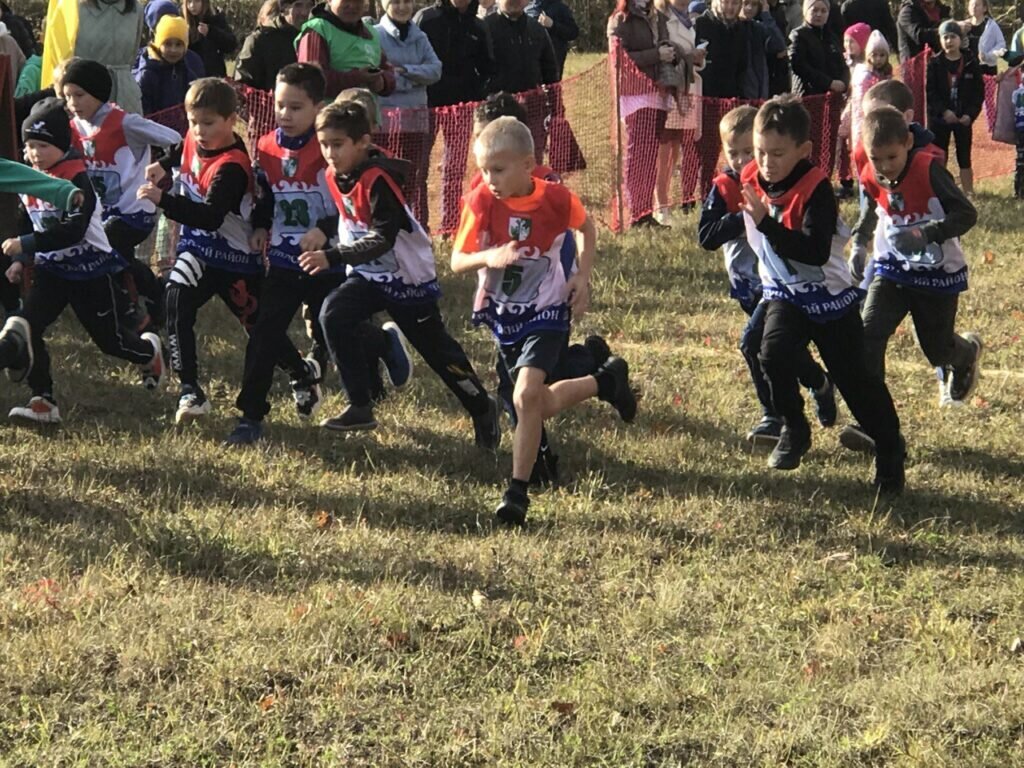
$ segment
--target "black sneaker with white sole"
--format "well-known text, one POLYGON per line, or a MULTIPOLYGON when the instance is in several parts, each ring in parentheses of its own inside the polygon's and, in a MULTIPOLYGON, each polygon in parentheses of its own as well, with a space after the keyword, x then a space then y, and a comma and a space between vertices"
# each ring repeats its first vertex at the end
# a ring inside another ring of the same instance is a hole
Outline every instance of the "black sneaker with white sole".
POLYGON ((609 346, 604 338, 598 335, 591 335, 584 340, 583 346, 592 356, 596 367, 602 366, 612 354, 609 346))
POLYGON ((309 419, 316 415, 322 405, 321 380, 321 370, 320 365, 316 359, 311 357, 305 359, 306 375, 301 379, 290 381, 297 413, 301 419, 309 419))
POLYGON ((208 414, 212 407, 201 388, 197 386, 184 385, 181 390, 175 417, 176 424, 185 424, 196 420, 208 414))
POLYGON ((411 379, 413 372, 413 360, 408 348, 407 340, 397 324, 390 321, 383 324, 381 328, 387 337, 387 343, 384 354, 381 359, 383 363, 385 373, 392 387, 396 389, 402 389, 411 379))
POLYGON ((27 320, 23 317, 11 315, 7 318, 0 333, 0 344, 11 344, 14 348, 17 362, 7 368, 8 379, 16 383, 23 381, 31 370, 34 362, 31 340, 31 329, 27 320))
POLYGON ((374 417, 372 406, 359 407, 350 405, 338 416, 322 421, 320 426, 328 430, 344 432, 373 430, 379 425, 374 417))
POLYGON ((529 504, 529 498, 509 488, 504 494, 501 502, 495 510, 495 516, 500 523, 510 527, 520 527, 525 526, 529 504))
POLYGON ((783 420, 776 416, 765 415, 758 424, 753 427, 748 433, 746 437, 747 441, 755 447, 768 446, 774 447, 779 441, 784 424, 783 420))
POLYGON ((953 367, 948 379, 948 386, 949 396, 954 404, 965 402, 975 387, 979 373, 979 364, 983 349, 983 343, 981 337, 975 333, 964 333, 963 338, 974 347, 974 354, 970 363, 964 366, 953 367))
POLYGON ((634 421, 637 411, 637 400, 629 382, 629 368, 627 363, 623 358, 612 356, 600 367, 594 375, 599 381, 599 398, 611 404, 618 412, 623 421, 628 423, 634 421), (602 386, 600 379, 606 376, 610 389, 604 396, 601 392, 602 386))

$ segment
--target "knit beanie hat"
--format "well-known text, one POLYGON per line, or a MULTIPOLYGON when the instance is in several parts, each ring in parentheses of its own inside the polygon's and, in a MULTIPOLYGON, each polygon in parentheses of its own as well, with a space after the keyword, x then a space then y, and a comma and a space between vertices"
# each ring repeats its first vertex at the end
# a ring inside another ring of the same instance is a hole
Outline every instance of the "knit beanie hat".
POLYGON ((179 8, 172 0, 152 0, 146 4, 144 12, 144 17, 147 28, 152 32, 156 27, 161 18, 167 15, 178 16, 182 15, 179 8))
POLYGON ((42 141, 53 145, 65 152, 71 148, 71 140, 69 116, 65 109, 65 101, 50 96, 34 105, 22 126, 22 135, 23 141, 36 140, 42 141))
POLYGON ((831 5, 829 0, 803 0, 802 7, 803 13, 806 17, 806 15, 813 5, 817 2, 822 2, 830 8, 830 14, 831 12, 831 5))
POLYGON ((175 39, 187 44, 189 40, 189 35, 188 24, 185 19, 179 16, 172 16, 168 15, 160 18, 154 31, 153 46, 158 48, 169 40, 175 39))
POLYGON ((103 103, 109 101, 112 91, 113 85, 111 76, 107 67, 100 63, 89 59, 73 58, 65 65, 62 83, 76 85, 103 103))
POLYGON ((865 56, 877 51, 882 52, 888 57, 891 52, 889 44, 884 35, 878 30, 872 31, 864 48, 865 56))
POLYGON ((939 27, 939 33, 940 37, 949 34, 962 38, 962 31, 960 26, 955 20, 945 20, 939 27))
POLYGON ((688 6, 688 13, 692 15, 698 15, 702 14, 706 11, 707 7, 706 3, 701 0, 692 0, 688 6))
POLYGON ((865 23, 859 22, 847 27, 843 36, 853 39, 858 45, 862 52, 865 51, 867 42, 872 32, 871 27, 865 23))

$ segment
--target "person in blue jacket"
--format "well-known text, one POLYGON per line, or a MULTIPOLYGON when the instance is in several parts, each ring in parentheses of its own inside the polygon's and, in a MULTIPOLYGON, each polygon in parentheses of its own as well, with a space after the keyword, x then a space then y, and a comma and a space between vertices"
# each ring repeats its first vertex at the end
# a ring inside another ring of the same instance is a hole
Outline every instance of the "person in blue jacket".
POLYGON ((525 9, 525 13, 538 21, 547 31, 555 52, 557 66, 558 80, 562 79, 564 65, 571 43, 579 37, 579 28, 571 10, 562 0, 532 0, 525 9))

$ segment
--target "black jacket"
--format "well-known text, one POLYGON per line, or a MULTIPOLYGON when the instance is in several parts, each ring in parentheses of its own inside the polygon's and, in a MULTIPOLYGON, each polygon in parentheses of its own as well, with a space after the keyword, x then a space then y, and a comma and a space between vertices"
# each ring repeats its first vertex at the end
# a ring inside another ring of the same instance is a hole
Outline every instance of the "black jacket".
POLYGON ((571 43, 579 37, 579 28, 571 10, 562 0, 534 0, 525 8, 525 13, 535 19, 542 13, 546 14, 553 22, 551 27, 546 29, 554 49, 557 65, 558 79, 561 79, 564 67, 564 63, 571 43))
POLYGON ((950 18, 950 8, 940 2, 936 3, 938 9, 939 21, 934 23, 921 7, 919 0, 903 0, 898 11, 897 22, 899 55, 900 61, 904 62, 922 52, 927 44, 934 51, 940 51, 938 27, 942 20, 950 18))
POLYGON ((513 20, 499 12, 490 15, 483 21, 495 68, 487 85, 487 93, 505 92, 516 93, 532 90, 543 84, 556 83, 559 77, 553 46, 546 30, 535 20, 524 14, 513 20))
POLYGON ((4 2, 0 1, 0 11, 2 11, 2 21, 7 27, 10 34, 18 44, 27 59, 37 53, 35 36, 29 23, 24 18, 13 13, 12 9, 4 2))
POLYGON ((705 66, 701 73, 703 94, 707 97, 724 98, 743 98, 751 31, 749 22, 739 20, 730 25, 709 10, 697 18, 694 23, 697 44, 708 42, 705 66))
POLYGON ((201 57, 204 65, 205 77, 226 77, 225 57, 237 49, 237 39, 234 33, 230 28, 224 14, 219 12, 207 14, 202 18, 202 22, 208 24, 208 32, 206 36, 199 36, 194 26, 190 28, 191 42, 189 48, 201 57))
POLYGON ((929 126, 945 124, 942 116, 947 109, 959 117, 965 115, 969 116, 973 122, 979 115, 984 102, 984 84, 977 60, 969 50, 963 50, 961 59, 962 69, 955 62, 949 62, 941 52, 931 57, 928 62, 927 69, 926 92, 929 126), (952 74, 957 73, 957 87, 955 97, 952 91, 952 74))
POLYGON ((464 12, 460 13, 449 0, 437 0, 433 6, 429 6, 417 12, 414 21, 427 36, 442 65, 441 80, 427 87, 428 105, 432 107, 450 105, 481 100, 486 96, 485 84, 492 71, 492 62, 483 24, 476 16, 478 5, 477 0, 472 0, 464 12))
POLYGON ((792 93, 802 96, 828 93, 832 81, 838 80, 848 85, 850 81, 850 73, 843 56, 842 41, 832 35, 828 27, 815 28, 805 24, 792 32, 790 36, 790 64, 792 71, 792 93))
POLYGON ((300 32, 279 17, 274 19, 266 26, 262 26, 246 37, 236 62, 235 79, 251 87, 264 90, 274 90, 277 73, 285 66, 296 62, 296 53, 295 40, 300 32))
POLYGON ((881 32, 888 42, 891 49, 896 49, 898 40, 896 26, 887 0, 845 0, 842 5, 842 15, 845 29, 857 23, 865 23, 873 29, 881 32))

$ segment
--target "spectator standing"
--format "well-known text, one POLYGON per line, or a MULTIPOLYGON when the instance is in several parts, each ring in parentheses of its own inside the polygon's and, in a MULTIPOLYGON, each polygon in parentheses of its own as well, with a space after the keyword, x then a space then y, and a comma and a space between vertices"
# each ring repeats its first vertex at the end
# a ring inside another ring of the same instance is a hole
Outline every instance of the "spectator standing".
POLYGON ((792 70, 793 92, 802 97, 832 92, 841 94, 847 91, 851 75, 844 59, 841 39, 833 35, 827 24, 830 7, 825 0, 804 0, 804 24, 790 34, 790 62, 792 70))
POLYGON ((608 23, 609 44, 613 51, 616 43, 650 83, 635 83, 635 78, 623 78, 619 89, 620 111, 625 123, 626 139, 625 191, 630 213, 630 227, 664 227, 653 217, 653 209, 657 162, 654 150, 665 125, 666 117, 662 96, 655 86, 660 65, 673 63, 676 53, 669 40, 664 16, 657 14, 647 0, 618 0, 618 4, 608 23))
POLYGON ((7 3, 0 1, 0 23, 5 24, 9 33, 17 43, 25 60, 37 53, 36 39, 31 26, 26 19, 14 13, 7 3))
POLYGON ((498 0, 498 13, 488 16, 483 23, 491 49, 494 65, 487 88, 488 93, 506 92, 525 95, 520 97, 528 117, 528 124, 534 139, 535 154, 538 164, 543 162, 546 144, 546 122, 550 113, 548 94, 537 90, 540 86, 555 83, 559 80, 558 67, 551 39, 539 22, 525 14, 526 0, 498 0))
POLYGON ((579 37, 579 28, 571 10, 563 0, 530 0, 525 10, 525 14, 538 21, 547 31, 554 49, 557 67, 557 80, 562 80, 564 65, 571 43, 579 37))
MULTIPOLYGON (((769 91, 771 96, 779 95, 791 91, 791 79, 788 56, 788 46, 782 53, 773 59, 769 58, 768 62, 769 78, 769 91)), ((788 40, 789 26, 786 11, 786 4, 781 0, 767 0, 766 9, 785 40, 788 40)))
POLYGON ((286 66, 296 62, 295 40, 299 34, 299 30, 309 17, 312 6, 311 0, 267 0, 261 9, 258 20, 258 28, 246 37, 236 62, 235 79, 253 88, 270 91, 275 88, 277 74, 286 66))
POLYGON ((472 133, 472 107, 455 108, 454 106, 483 100, 486 95, 484 84, 490 76, 492 64, 483 23, 477 16, 478 0, 436 0, 434 4, 419 11, 413 19, 427 37, 442 66, 440 79, 427 87, 427 103, 430 108, 430 127, 426 152, 428 157, 439 131, 444 134, 444 152, 442 160, 441 229, 446 232, 453 232, 458 225, 463 185, 472 133), (436 108, 451 107, 442 111, 436 108))
POLYGON ((209 0, 186 0, 183 14, 189 26, 189 48, 202 58, 205 76, 222 78, 226 76, 225 56, 232 54, 237 49, 237 37, 230 28, 224 14, 213 9, 209 0))
POLYGON ((971 0, 968 4, 968 28, 966 39, 971 51, 978 61, 980 70, 983 75, 996 76, 998 60, 1006 53, 1007 47, 1006 41, 998 23, 991 17, 988 0, 971 0))
POLYGON ((193 81, 203 77, 203 72, 193 68, 186 56, 187 50, 188 26, 183 18, 169 15, 161 18, 154 31, 153 40, 145 50, 142 66, 136 74, 142 96, 143 113, 148 115, 183 104, 188 90, 193 81))
POLYGON ((383 112, 382 129, 387 137, 387 146, 394 154, 410 163, 407 175, 402 186, 403 192, 415 215, 424 228, 428 228, 427 170, 429 165, 428 134, 430 128, 427 87, 440 79, 443 66, 425 34, 412 20, 414 5, 413 0, 384 0, 385 13, 378 24, 383 51, 395 71, 395 89, 379 101, 383 112))
POLYGON ((937 0, 902 0, 897 17, 898 45, 900 61, 905 62, 921 53, 927 45, 934 52, 941 49, 938 30, 941 21, 950 17, 950 8, 937 0))
POLYGON ((750 37, 749 62, 745 92, 748 98, 765 99, 771 97, 770 76, 772 63, 780 58, 788 58, 786 40, 771 14, 763 8, 761 0, 742 0, 740 18, 751 23, 750 37))
POLYGON ((113 80, 113 89, 110 99, 126 112, 142 114, 141 92, 132 72, 141 44, 143 25, 143 12, 136 0, 117 0, 111 3, 99 0, 83 0, 78 6, 78 25, 73 54, 79 58, 92 60, 105 65, 110 70, 113 80))
POLYGON ((379 96, 387 95, 394 89, 395 81, 394 73, 383 52, 379 31, 372 25, 364 24, 365 0, 330 0, 314 7, 309 18, 302 27, 297 43, 297 61, 317 64, 324 73, 327 82, 326 99, 331 100, 346 88, 365 88, 379 96))

